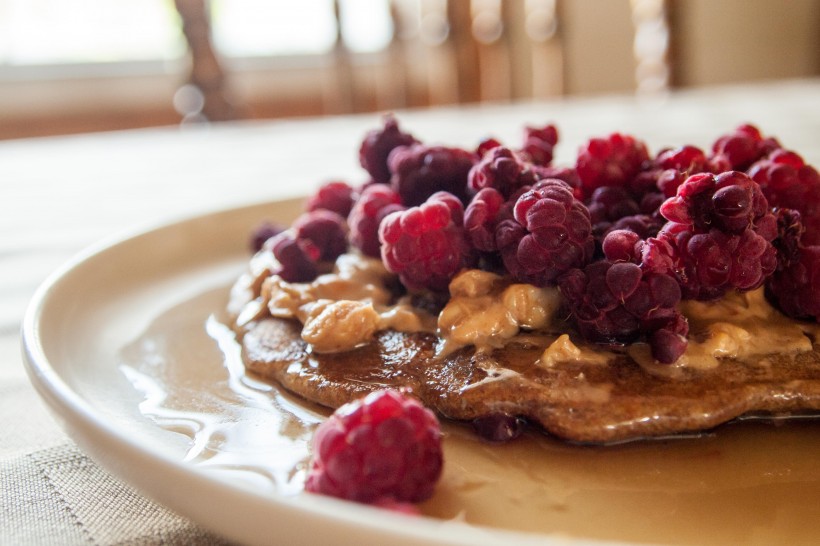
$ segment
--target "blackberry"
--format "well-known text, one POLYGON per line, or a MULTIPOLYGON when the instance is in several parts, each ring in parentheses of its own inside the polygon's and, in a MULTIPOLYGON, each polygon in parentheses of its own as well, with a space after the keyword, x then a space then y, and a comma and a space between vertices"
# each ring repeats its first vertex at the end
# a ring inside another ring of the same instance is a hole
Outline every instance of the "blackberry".
POLYGON ((442 292, 447 290, 450 280, 463 268, 473 264, 474 256, 463 227, 463 206, 455 196, 446 192, 437 192, 420 206, 393 213, 385 217, 379 228, 382 260, 389 271, 398 274, 400 280, 408 289, 415 290, 427 289, 442 292))
POLYGON ((337 409, 330 418, 317 428, 312 444, 312 460, 305 486, 306 491, 381 506, 390 506, 395 503, 418 503, 431 497, 436 484, 441 475, 443 464, 440 426, 435 416, 415 399, 394 390, 383 390, 370 393, 362 399, 351 402, 337 409))
POLYGON ((553 283, 560 274, 574 267, 580 267, 591 260, 595 247, 589 213, 586 207, 574 197, 571 189, 565 182, 555 179, 540 181, 516 200, 513 209, 513 217, 501 220, 496 227, 496 242, 507 270, 516 280, 540 286, 553 283))
POLYGON ((390 155, 388 162, 391 173, 391 185, 401 198, 402 203, 406 206, 418 206, 433 194, 439 191, 445 191, 454 195, 464 202, 467 202, 467 186, 468 174, 476 160, 474 154, 463 149, 439 146, 429 146, 417 144, 396 149, 390 155))
POLYGON ((400 130, 397 120, 391 115, 386 115, 383 120, 383 126, 379 129, 375 129, 368 132, 360 145, 359 155, 360 164, 369 174, 372 180, 377 183, 389 183, 391 176, 391 172, 388 166, 388 157, 395 148, 412 145, 419 142, 413 136, 400 130))
POLYGON ((364 188, 359 198, 351 209, 348 219, 350 243, 364 254, 373 257, 380 257, 380 245, 378 237, 379 226, 384 217, 393 212, 403 209, 399 195, 388 186, 381 184, 374 184, 364 188))
POLYGON ((613 133, 605 138, 593 138, 580 148, 576 162, 576 168, 581 181, 584 196, 588 197, 598 188, 604 186, 623 186, 629 183, 639 172, 644 163, 650 159, 645 145, 631 136, 618 133, 613 133))
POLYGON ((328 210, 336 213, 345 218, 347 217, 357 197, 356 192, 353 187, 342 181, 331 181, 321 186, 313 195, 308 198, 306 205, 306 211, 324 210, 328 210))

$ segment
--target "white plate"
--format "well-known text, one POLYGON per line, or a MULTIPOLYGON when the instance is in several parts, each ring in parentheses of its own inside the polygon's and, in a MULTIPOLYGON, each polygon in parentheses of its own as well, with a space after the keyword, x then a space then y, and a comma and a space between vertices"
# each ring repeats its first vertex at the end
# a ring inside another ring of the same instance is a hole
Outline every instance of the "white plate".
MULTIPOLYGON (((222 402, 207 401, 214 394, 202 391, 202 402, 195 397, 199 384, 215 374, 223 384, 228 379, 212 338, 185 327, 186 313, 206 313, 210 305, 217 314, 224 304, 225 289, 246 266, 248 233, 263 219, 291 220, 296 209, 294 200, 254 206, 203 216, 103 244, 82 254, 51 276, 37 292, 26 315, 23 330, 24 353, 32 382, 70 436, 100 464, 163 504, 227 538, 249 544, 517 544, 553 542, 546 536, 511 533, 429 518, 413 518, 313 495, 283 493, 258 474, 234 471, 242 466, 207 456, 207 446, 195 445, 204 427, 221 425, 188 413, 175 416, 162 386, 188 385, 172 396, 189 397, 178 404, 200 410, 202 417, 222 402), (174 371, 166 362, 156 363, 167 351, 185 355, 181 370, 174 371), (164 341, 179 343, 172 349, 161 345, 164 341), (174 335, 159 336, 165 328, 174 335)), ((228 406, 236 414, 222 416, 222 424, 247 418, 242 407, 228 406)))

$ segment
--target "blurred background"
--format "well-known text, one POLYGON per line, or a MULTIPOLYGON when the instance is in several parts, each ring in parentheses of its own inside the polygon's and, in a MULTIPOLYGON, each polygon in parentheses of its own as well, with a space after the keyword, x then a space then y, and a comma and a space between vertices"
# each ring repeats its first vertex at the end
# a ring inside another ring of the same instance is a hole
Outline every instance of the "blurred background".
POLYGON ((413 0, 0 0, 0 139, 212 121, 340 114, 490 101, 494 102, 609 93, 662 94, 672 89, 820 75, 820 0, 413 0))

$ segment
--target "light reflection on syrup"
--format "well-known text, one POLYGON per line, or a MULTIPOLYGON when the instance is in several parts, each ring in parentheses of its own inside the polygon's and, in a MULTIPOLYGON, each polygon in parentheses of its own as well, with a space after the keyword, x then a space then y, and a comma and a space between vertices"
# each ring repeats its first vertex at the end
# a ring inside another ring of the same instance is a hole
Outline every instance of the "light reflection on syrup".
POLYGON ((308 445, 315 425, 323 419, 323 413, 295 403, 270 385, 245 374, 239 347, 231 330, 209 311, 220 308, 213 301, 222 301, 213 295, 206 295, 168 311, 156 319, 141 337, 122 350, 121 371, 144 399, 139 405, 140 412, 165 430, 178 433, 189 438, 184 460, 217 473, 286 495, 297 494, 303 490, 304 474, 309 454, 308 445))
MULTIPOLYGON (((820 421, 812 420, 785 423, 769 420, 732 424, 696 438, 639 442, 603 447, 573 445, 533 432, 506 445, 491 445, 479 440, 465 427, 444 423, 445 470, 434 497, 420 506, 425 515, 491 527, 597 540, 670 544, 816 544, 815 522, 820 518, 820 421)), ((158 316, 143 335, 122 350, 121 370, 144 399, 139 406, 140 412, 166 430, 178 433, 187 440, 185 458, 193 464, 269 491, 291 496, 302 491, 312 431, 327 413, 281 393, 278 389, 245 374, 239 347, 230 329, 213 312, 224 305, 227 288, 202 295, 158 316)))

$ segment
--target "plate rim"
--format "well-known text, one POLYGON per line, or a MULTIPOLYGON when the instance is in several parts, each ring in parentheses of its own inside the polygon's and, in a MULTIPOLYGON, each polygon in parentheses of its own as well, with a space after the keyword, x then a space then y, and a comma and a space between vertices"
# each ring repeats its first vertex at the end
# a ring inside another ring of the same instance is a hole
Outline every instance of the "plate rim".
MULTIPOLYGON (((389 540, 394 544, 497 544, 502 541, 512 544, 553 544, 557 542, 577 544, 616 544, 605 541, 492 528, 427 517, 412 520, 412 525, 408 525, 408 516, 381 509, 318 495, 287 497, 274 493, 263 493, 246 484, 230 483, 227 479, 170 456, 151 445, 141 444, 117 427, 65 381, 58 368, 49 359, 42 342, 41 330, 45 306, 56 297, 66 277, 91 260, 141 237, 159 236, 163 231, 177 230, 193 223, 254 213, 270 206, 296 206, 303 198, 266 201, 209 211, 166 222, 156 222, 108 237, 83 249, 56 269, 38 286, 26 309, 21 328, 21 348, 25 370, 36 391, 64 431, 98 464, 148 497, 221 536, 250 543, 259 543, 257 534, 245 525, 238 528, 219 519, 204 518, 202 513, 178 498, 136 477, 139 471, 116 463, 116 456, 124 454, 149 465, 166 479, 174 479, 206 493, 218 493, 247 508, 256 508, 255 513, 274 509, 303 520, 308 519, 334 530, 334 544, 341 535, 347 542, 361 545, 372 539, 389 540)), ((299 543, 299 536, 291 536, 286 543, 299 543)))

